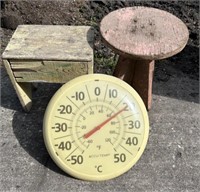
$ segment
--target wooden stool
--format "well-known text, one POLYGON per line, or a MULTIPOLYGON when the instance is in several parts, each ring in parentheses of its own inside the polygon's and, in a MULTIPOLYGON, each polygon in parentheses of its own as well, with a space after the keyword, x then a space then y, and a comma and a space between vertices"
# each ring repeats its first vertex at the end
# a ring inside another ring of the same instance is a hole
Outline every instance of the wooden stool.
POLYGON ((141 7, 129 7, 125 8, 119 9, 110 13, 102 19, 100 26, 100 31, 104 42, 120 55, 118 62, 114 71, 114 76, 122 79, 131 85, 139 93, 145 104, 148 111, 151 107, 152 103, 152 86, 154 66, 154 60, 163 59, 174 55, 181 51, 185 46, 189 37, 189 33, 185 24, 179 19, 173 15, 165 11, 153 8, 141 7))
POLYGON ((43 25, 19 25, 13 35, 2 56, 5 67, 18 96, 19 99, 25 111, 30 111, 32 104, 32 83, 37 82, 60 83, 64 83, 76 77, 84 74, 93 73, 93 30, 88 26, 75 26, 43 25))

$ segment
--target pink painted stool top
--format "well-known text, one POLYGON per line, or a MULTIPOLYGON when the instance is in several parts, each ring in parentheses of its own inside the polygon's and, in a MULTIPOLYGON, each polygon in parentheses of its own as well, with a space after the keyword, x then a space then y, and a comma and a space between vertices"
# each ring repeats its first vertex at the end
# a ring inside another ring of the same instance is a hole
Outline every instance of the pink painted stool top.
POLYGON ((122 55, 125 55, 140 59, 154 60, 166 58, 176 54, 182 50, 185 46, 188 40, 189 36, 188 30, 186 26, 180 19, 173 15, 165 11, 154 8, 142 7, 129 7, 125 8, 119 9, 110 13, 103 18, 101 22, 100 27, 101 34, 104 40, 108 45, 118 53, 122 55))

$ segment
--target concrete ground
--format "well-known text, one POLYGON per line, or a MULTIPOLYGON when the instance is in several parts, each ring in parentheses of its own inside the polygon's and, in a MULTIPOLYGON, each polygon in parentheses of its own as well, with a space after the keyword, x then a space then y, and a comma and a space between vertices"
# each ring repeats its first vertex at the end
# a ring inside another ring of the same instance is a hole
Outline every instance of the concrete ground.
MULTIPOLYGON (((150 133, 148 143, 144 153, 141 158, 131 170, 119 177, 108 181, 98 182, 90 182, 78 180, 67 175, 58 168, 51 159, 45 148, 42 133, 42 125, 44 112, 48 102, 59 86, 54 84, 40 84, 37 91, 33 93, 33 106, 29 114, 23 111, 9 78, 3 66, 0 63, 1 77, 1 102, 0 106, 1 112, 0 120, 1 124, 0 129, 0 192, 48 192, 52 191, 61 192, 151 192, 200 192, 200 130, 199 119, 200 115, 199 100, 199 65, 199 43, 198 38, 199 30, 198 26, 199 16, 197 9, 199 2, 193 4, 188 1, 168 1, 162 2, 152 1, 149 5, 161 8, 170 11, 180 17, 187 25, 190 31, 190 37, 189 42, 185 49, 177 56, 157 62, 155 72, 153 87, 153 107, 149 113, 150 125, 150 133)), ((29 23, 30 24, 68 24, 73 25, 82 24, 82 17, 80 22, 77 8, 73 11, 74 6, 69 6, 70 12, 67 8, 68 6, 65 2, 63 5, 54 3, 40 1, 36 1, 30 4, 19 1, 18 5, 14 1, 5 5, 4 22, 5 28, 0 31, 2 50, 6 46, 11 35, 7 27, 13 30, 19 24, 29 23)), ((92 19, 90 23, 96 25, 95 20, 100 20, 107 11, 111 11, 113 6, 97 6, 97 3, 92 2, 88 5, 84 5, 82 10, 84 18, 92 19)), ((95 45, 99 50, 104 47, 97 41, 95 45)), ((99 62, 96 62, 97 70, 101 67, 99 62)), ((107 48, 103 53, 107 56, 107 48)))
POLYGON ((153 86, 153 109, 149 112, 150 126, 150 133, 148 143, 145 151, 138 163, 129 171, 120 177, 111 180, 100 182, 90 182, 78 180, 67 175, 56 166, 49 156, 44 145, 42 133, 42 124, 44 112, 49 100, 59 86, 54 84, 40 84, 37 91, 33 95, 33 107, 29 114, 23 111, 18 99, 9 79, 4 67, 1 67, 1 125, 0 132, 1 136, 0 143, 1 156, 0 171, 0 191, 22 191, 26 192, 31 191, 45 191, 90 192, 122 192, 141 192, 145 191, 152 192, 200 192, 200 134, 199 118, 200 116, 198 87, 199 89, 199 81, 189 76, 173 66, 162 64, 169 67, 165 69, 172 75, 166 80, 160 81, 157 70, 153 86))

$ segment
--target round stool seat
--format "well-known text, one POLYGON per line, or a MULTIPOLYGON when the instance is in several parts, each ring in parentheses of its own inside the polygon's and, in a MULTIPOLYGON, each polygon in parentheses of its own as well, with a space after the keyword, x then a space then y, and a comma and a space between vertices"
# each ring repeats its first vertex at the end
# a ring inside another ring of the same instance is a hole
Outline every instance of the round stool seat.
POLYGON ((118 54, 123 55, 127 55, 131 57, 142 59, 150 60, 154 60, 166 58, 176 54, 182 50, 185 46, 187 42, 189 37, 189 33, 187 28, 183 22, 175 16, 165 11, 154 8, 142 7, 130 7, 126 8, 122 8, 112 12, 105 16, 101 22, 100 27, 100 31, 103 38, 110 47, 115 50, 118 54))

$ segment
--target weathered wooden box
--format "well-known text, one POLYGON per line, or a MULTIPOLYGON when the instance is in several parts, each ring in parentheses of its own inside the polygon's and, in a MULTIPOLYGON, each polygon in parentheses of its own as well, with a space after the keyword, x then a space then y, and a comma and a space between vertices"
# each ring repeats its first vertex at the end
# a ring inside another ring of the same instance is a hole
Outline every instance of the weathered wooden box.
POLYGON ((31 97, 31 93, 32 83, 37 82, 60 83, 64 83, 78 76, 90 73, 93 73, 93 37, 94 37, 92 28, 88 26, 40 25, 19 25, 13 35, 2 56, 4 64, 14 87, 22 105, 26 111, 30 110, 32 104, 31 97))

